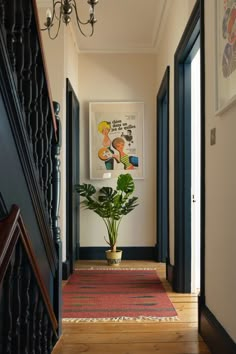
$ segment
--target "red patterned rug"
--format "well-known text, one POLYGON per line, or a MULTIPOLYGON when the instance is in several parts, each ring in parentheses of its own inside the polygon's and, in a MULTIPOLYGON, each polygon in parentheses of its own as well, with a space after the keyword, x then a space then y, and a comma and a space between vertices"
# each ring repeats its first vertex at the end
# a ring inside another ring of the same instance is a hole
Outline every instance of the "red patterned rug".
POLYGON ((177 314, 160 281, 155 270, 148 270, 98 269, 93 269, 87 270, 81 269, 74 272, 67 283, 63 288, 63 310, 62 317, 64 322, 80 322, 84 321, 88 322, 105 321, 142 320, 165 321, 172 321, 177 319, 177 314))

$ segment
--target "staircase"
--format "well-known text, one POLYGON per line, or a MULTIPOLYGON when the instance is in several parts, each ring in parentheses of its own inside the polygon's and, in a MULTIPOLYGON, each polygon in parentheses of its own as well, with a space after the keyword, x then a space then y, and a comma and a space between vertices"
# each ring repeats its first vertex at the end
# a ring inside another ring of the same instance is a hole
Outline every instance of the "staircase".
POLYGON ((35 0, 0 0, 0 313, 0 353, 24 354, 50 353, 61 333, 61 247, 60 228, 58 224, 58 214, 60 198, 60 165, 61 129, 59 115, 60 107, 58 103, 52 101, 41 40, 35 0))

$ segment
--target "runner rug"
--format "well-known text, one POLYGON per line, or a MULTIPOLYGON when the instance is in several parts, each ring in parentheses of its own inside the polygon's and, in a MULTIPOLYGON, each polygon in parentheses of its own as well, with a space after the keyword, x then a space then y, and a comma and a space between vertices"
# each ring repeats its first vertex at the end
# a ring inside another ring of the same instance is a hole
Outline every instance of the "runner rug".
POLYGON ((80 322, 117 321, 132 320, 173 321, 177 319, 177 314, 160 281, 155 270, 120 270, 94 269, 86 270, 83 269, 74 271, 69 280, 63 288, 63 310, 62 317, 64 322, 80 322))

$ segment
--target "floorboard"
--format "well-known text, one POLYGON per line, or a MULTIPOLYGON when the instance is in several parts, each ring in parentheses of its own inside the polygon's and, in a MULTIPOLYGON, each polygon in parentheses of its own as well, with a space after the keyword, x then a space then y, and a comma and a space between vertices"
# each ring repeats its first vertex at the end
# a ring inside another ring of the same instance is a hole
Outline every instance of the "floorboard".
MULTIPOLYGON (((63 323, 63 333, 52 354, 78 354, 82 353, 93 354, 155 354, 211 354, 206 345, 198 333, 197 312, 197 294, 179 294, 173 292, 170 285, 165 278, 166 273, 165 264, 147 261, 122 261, 121 268, 147 268, 156 269, 157 273, 161 280, 169 296, 177 311, 179 320, 171 322, 152 322, 148 321, 136 322, 134 321, 97 323, 63 323)), ((105 262, 101 261, 77 261, 74 269, 107 267, 105 262)))

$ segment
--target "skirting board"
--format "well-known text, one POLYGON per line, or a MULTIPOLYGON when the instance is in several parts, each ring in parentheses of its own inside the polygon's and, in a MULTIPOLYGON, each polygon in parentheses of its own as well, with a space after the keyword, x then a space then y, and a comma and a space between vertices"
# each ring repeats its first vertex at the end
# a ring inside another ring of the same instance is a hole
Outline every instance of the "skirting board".
POLYGON ((172 287, 173 287, 174 279, 174 266, 170 264, 170 262, 168 258, 166 260, 166 279, 168 280, 172 287))
POLYGON ((63 262, 62 265, 62 280, 67 280, 69 278, 70 274, 70 269, 69 260, 67 260, 63 262))
POLYGON ((207 344, 212 353, 217 354, 236 354, 236 344, 228 334, 222 326, 211 312, 203 303, 202 305, 199 296, 199 332, 202 337, 207 344))
MULTIPOLYGON (((123 250, 122 258, 126 260, 151 260, 155 261, 156 248, 154 247, 121 247, 119 248, 123 250)), ((105 247, 80 247, 79 252, 79 259, 84 260, 104 260, 105 256, 105 251, 109 248, 105 247)))

